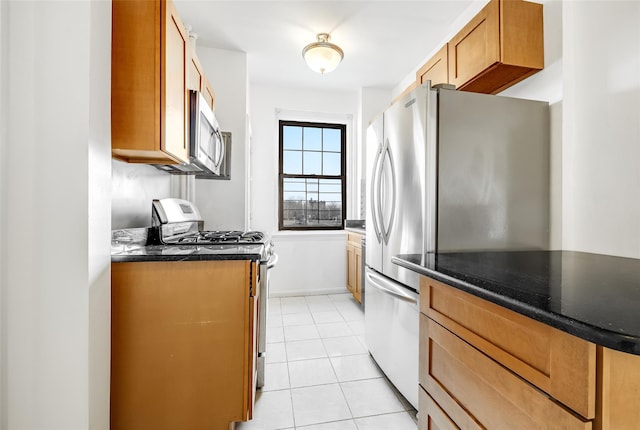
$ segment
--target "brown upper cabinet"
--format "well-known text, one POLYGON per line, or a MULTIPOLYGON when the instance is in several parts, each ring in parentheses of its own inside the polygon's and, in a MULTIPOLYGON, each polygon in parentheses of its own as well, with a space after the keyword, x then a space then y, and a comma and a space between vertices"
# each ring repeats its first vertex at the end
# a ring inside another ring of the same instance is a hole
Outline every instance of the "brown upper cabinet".
POLYGON ((111 106, 112 122, 112 156, 129 162, 172 164, 188 161, 189 132, 188 128, 189 102, 187 81, 189 54, 189 41, 187 32, 171 0, 113 0, 112 5, 112 102, 111 106))
POLYGON ((203 81, 204 76, 203 69, 197 57, 193 51, 193 49, 189 49, 189 57, 187 77, 187 89, 192 90, 200 91, 202 87, 203 81))
POLYGON ((448 42, 448 75, 449 83, 454 84, 458 89, 475 92, 495 94, 539 71, 544 68, 543 9, 541 4, 520 0, 491 0, 462 30, 448 42))
POLYGON ((189 66, 187 78, 187 88, 190 90, 195 90, 201 92, 207 102, 212 109, 214 109, 214 103, 215 99, 213 89, 203 70, 204 70, 195 53, 193 48, 189 47, 189 61, 188 66, 189 66))
POLYGON ((448 72, 448 58, 447 45, 445 44, 440 50, 419 69, 416 75, 417 84, 420 85, 429 80, 431 81, 431 85, 449 83, 448 72))
POLYGON ((203 76, 203 83, 201 89, 201 91, 204 97, 205 98, 212 109, 215 109, 215 96, 213 88, 210 83, 206 77, 207 76, 203 76))

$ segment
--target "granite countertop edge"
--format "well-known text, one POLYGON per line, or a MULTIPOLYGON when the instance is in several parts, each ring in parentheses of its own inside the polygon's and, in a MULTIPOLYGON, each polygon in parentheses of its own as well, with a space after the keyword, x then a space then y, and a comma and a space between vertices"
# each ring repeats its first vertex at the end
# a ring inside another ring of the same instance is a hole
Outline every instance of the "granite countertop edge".
POLYGON ((139 255, 117 254, 111 254, 111 263, 132 262, 170 262, 203 261, 248 260, 255 261, 259 261, 262 255, 258 254, 242 254, 210 254, 200 255, 196 254, 186 255, 139 255))
POLYGON ((578 320, 554 313, 488 290, 468 282, 406 260, 399 256, 392 256, 392 262, 400 266, 426 276, 493 303, 580 338, 604 347, 640 356, 640 337, 622 334, 587 324, 578 320))

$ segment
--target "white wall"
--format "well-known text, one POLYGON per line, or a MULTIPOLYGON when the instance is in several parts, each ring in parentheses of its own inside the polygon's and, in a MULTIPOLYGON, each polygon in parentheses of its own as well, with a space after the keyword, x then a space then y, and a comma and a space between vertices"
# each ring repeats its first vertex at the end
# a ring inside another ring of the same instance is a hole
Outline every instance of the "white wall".
POLYGON ((251 207, 250 222, 251 229, 267 231, 272 234, 280 262, 271 273, 271 295, 323 293, 345 291, 346 279, 346 235, 342 232, 278 232, 278 181, 278 116, 286 112, 292 120, 305 118, 326 121, 350 118, 352 123, 348 128, 348 145, 353 145, 357 133, 355 129, 358 109, 358 96, 356 92, 323 92, 253 85, 250 89, 251 97, 250 115, 252 132, 250 182, 251 207))
POLYGON ((392 99, 396 98, 399 95, 416 80, 416 73, 433 55, 437 53, 442 46, 460 31, 464 25, 478 13, 490 0, 473 0, 472 2, 456 20, 452 22, 447 33, 442 35, 442 43, 438 44, 433 50, 425 54, 424 59, 409 72, 402 81, 397 84, 392 90, 392 99))
POLYGON ((212 230, 245 230, 248 209, 245 201, 246 189, 246 159, 247 155, 246 120, 248 91, 247 86, 247 60, 246 53, 219 49, 209 48, 199 45, 196 52, 205 72, 215 91, 215 114, 222 131, 232 132, 231 180, 217 180, 195 179, 195 203, 200 210, 205 223, 205 229, 212 230))
POLYGON ((564 202, 563 245, 568 249, 640 258, 640 120, 640 12, 640 2, 634 1, 563 2, 564 54, 564 67, 563 190, 564 202))
POLYGON ((358 211, 350 218, 357 219, 365 219, 366 215, 366 153, 368 148, 366 140, 366 131, 371 121, 381 114, 389 105, 392 99, 391 94, 391 90, 374 88, 361 88, 359 92, 358 137, 358 167, 356 176, 358 179, 358 211))
POLYGON ((89 79, 88 95, 89 103, 87 164, 88 168, 87 186, 88 212, 88 274, 87 278, 89 291, 88 328, 89 345, 88 394, 89 421, 87 428, 98 430, 108 429, 110 388, 111 317, 111 275, 110 271, 111 257, 110 253, 111 229, 111 132, 110 110, 111 82, 110 68, 111 62, 111 12, 110 1, 90 2, 89 65, 89 79))
POLYGON ((544 37, 545 44, 544 49, 544 69, 539 72, 502 92, 500 95, 520 98, 549 101, 550 105, 550 227, 550 249, 562 249, 563 205, 562 157, 563 149, 562 133, 563 121, 563 25, 562 2, 555 0, 544 2, 543 7, 544 37))
POLYGON ((7 249, 4 237, 5 177, 7 169, 6 156, 8 141, 8 129, 7 122, 8 108, 7 104, 8 96, 8 76, 7 72, 8 66, 8 35, 7 2, 1 1, 0 6, 0 429, 5 429, 7 425, 6 412, 7 393, 5 388, 7 379, 6 350, 7 326, 5 304, 5 273, 4 268, 7 249))
POLYGON ((637 195, 640 184, 640 23, 640 2, 616 1, 545 1, 544 5, 545 33, 545 70, 503 92, 504 95, 547 100, 551 102, 552 148, 552 235, 555 247, 564 249, 640 258, 640 200, 637 195))
POLYGON ((109 375, 110 173, 109 112, 110 8, 109 2, 31 2, 3 2, 2 21, 8 28, 3 33, 2 66, 2 94, 10 109, 2 109, 6 135, 2 135, 3 165, 1 188, 2 296, 2 428, 11 429, 108 429, 109 375))

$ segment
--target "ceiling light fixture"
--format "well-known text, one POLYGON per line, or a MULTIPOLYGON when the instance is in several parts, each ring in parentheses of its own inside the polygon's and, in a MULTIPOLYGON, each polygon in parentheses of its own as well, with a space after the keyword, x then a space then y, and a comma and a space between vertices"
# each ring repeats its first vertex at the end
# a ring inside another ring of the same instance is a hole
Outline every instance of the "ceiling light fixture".
POLYGON ((317 41, 308 45, 303 49, 302 54, 308 66, 313 70, 321 74, 324 74, 333 71, 344 58, 344 54, 341 48, 333 43, 329 43, 330 37, 329 33, 319 33, 317 36, 317 41))

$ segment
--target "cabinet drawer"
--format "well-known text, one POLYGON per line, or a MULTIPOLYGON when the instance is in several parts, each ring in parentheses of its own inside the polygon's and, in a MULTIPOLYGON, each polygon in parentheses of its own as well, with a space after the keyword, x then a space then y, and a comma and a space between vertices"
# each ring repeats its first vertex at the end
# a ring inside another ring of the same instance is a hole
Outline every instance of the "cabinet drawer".
POLYGON ((437 404, 441 406, 454 423, 461 428, 479 428, 469 423, 477 422, 480 428, 495 429, 542 429, 546 428, 586 430, 592 428, 591 421, 582 420, 530 384, 479 351, 440 325, 421 314, 420 329, 420 383, 437 404))
MULTIPOLYGON (((419 392, 419 411, 420 415, 419 430, 460 430, 437 404, 426 392, 423 387, 420 387, 419 392)), ((470 428, 480 428, 476 426, 470 428)))
POLYGON ((356 248, 361 249, 362 237, 363 236, 357 233, 353 233, 349 232, 347 235, 347 241, 348 243, 356 248))
POLYGON ((592 419, 595 415, 595 378, 596 350, 595 345, 519 314, 424 276, 421 280, 421 312, 440 324, 473 346, 578 413, 585 418, 592 419))

